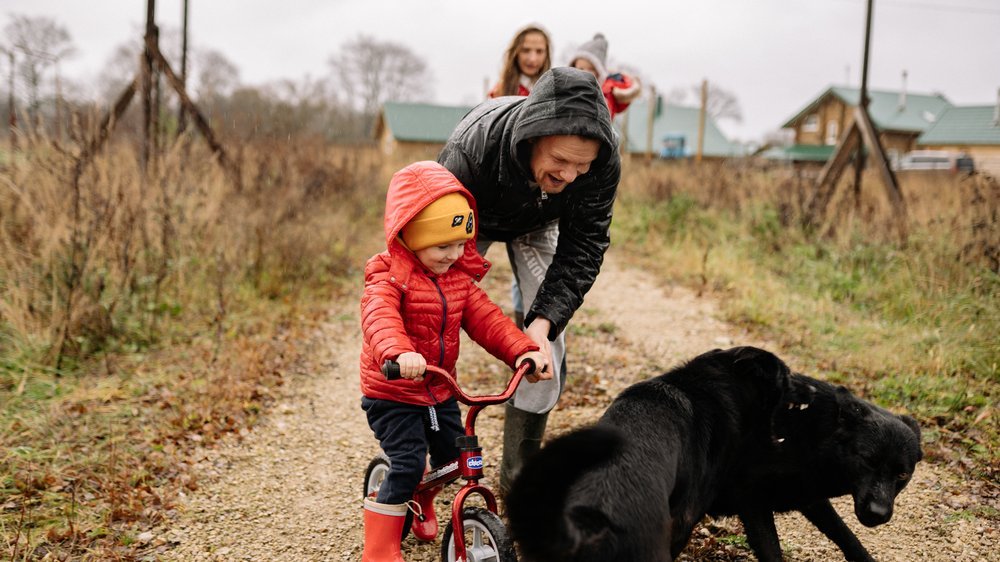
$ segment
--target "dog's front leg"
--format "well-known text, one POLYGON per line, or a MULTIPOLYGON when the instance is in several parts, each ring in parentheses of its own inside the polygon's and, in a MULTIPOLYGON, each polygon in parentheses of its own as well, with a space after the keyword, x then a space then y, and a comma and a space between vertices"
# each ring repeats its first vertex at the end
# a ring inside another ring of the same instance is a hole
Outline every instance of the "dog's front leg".
POLYGON ((782 562, 782 553, 775 525, 773 512, 769 510, 754 509, 740 510, 739 515, 744 527, 749 544, 760 562, 782 562))
POLYGON ((812 504, 800 510, 807 519, 811 522, 840 548, 849 562, 876 562, 871 556, 856 536, 848 527, 833 507, 829 500, 823 499, 812 504))

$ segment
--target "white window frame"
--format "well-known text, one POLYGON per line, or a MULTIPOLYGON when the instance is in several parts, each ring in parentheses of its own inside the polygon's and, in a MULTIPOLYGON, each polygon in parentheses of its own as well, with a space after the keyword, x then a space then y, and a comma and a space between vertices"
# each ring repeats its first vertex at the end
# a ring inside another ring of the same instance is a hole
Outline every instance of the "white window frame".
POLYGON ((819 118, 818 114, 811 114, 806 116, 803 122, 802 127, 802 132, 817 132, 819 129, 819 118))
POLYGON ((827 122, 826 127, 825 144, 830 145, 836 145, 838 140, 839 132, 839 121, 831 119, 827 122))

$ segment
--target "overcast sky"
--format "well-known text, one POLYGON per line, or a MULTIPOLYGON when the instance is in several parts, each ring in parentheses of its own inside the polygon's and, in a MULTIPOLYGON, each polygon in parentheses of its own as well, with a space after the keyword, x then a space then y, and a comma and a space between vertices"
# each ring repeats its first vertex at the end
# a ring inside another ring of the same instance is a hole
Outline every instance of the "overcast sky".
MULTIPOLYGON (((551 31, 555 64, 565 64, 569 49, 602 31, 609 41, 609 67, 626 63, 661 92, 690 87, 706 79, 735 94, 743 110, 743 122, 720 121, 723 131, 733 139, 756 140, 779 126, 830 85, 860 86, 866 0, 703 0, 687 1, 620 0, 595 2, 552 0, 399 0, 190 0, 191 45, 220 51, 240 69, 242 83, 253 85, 280 79, 321 78, 329 73, 328 59, 345 42, 363 34, 405 45, 426 61, 433 75, 432 102, 447 104, 474 104, 483 98, 484 81, 495 82, 500 69, 502 53, 517 28, 535 21, 551 31)), ((903 70, 908 71, 907 90, 913 93, 940 92, 954 104, 996 104, 1000 82, 1000 0, 875 0, 869 81, 870 89, 900 90, 903 70)), ((83 83, 93 80, 117 46, 140 35, 147 2, 136 0, 1 0, 5 25, 7 14, 50 16, 67 28, 78 53, 63 65, 62 73, 83 83)), ((157 0, 157 20, 161 28, 180 28, 182 0, 157 0)))

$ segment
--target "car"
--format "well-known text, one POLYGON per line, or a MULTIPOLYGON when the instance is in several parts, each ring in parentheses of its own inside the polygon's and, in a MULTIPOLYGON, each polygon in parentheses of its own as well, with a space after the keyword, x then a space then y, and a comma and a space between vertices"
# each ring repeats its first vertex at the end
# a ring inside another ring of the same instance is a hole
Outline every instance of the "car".
POLYGON ((911 170, 942 170, 954 172, 971 173, 975 168, 973 159, 966 153, 941 150, 917 150, 906 153, 900 160, 897 169, 902 171, 911 170))

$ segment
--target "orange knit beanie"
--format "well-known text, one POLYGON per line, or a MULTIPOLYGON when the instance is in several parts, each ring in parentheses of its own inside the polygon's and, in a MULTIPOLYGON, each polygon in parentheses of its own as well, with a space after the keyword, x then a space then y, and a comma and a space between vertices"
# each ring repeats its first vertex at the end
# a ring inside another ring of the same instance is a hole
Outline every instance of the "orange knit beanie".
POLYGON ((472 210, 466 198, 458 192, 451 192, 432 202, 423 209, 402 228, 400 235, 407 247, 414 251, 458 241, 471 239, 475 233, 475 228, 472 210))

